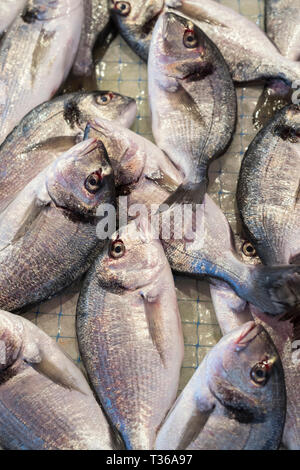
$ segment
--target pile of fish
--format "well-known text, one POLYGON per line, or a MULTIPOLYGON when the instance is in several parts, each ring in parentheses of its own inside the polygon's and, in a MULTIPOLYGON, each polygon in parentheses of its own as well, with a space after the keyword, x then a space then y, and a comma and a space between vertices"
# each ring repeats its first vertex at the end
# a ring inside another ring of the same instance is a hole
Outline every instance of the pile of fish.
POLYGON ((300 79, 300 0, 266 0, 266 34, 247 18, 216 1, 184 0, 0 0, 0 446, 7 449, 235 450, 300 449, 300 360, 297 348, 300 344, 300 104, 290 101, 295 82, 300 79), (254 117, 260 130, 245 153, 241 166, 236 197, 242 230, 235 238, 224 214, 207 193, 209 164, 227 151, 235 131, 237 116, 236 83, 264 82, 265 88, 254 117), (181 394, 177 396, 184 351, 183 335, 172 272, 207 280, 223 337, 204 359, 181 394), (130 130, 137 113, 134 99, 109 91, 99 91, 94 87, 95 49, 109 43, 118 31, 148 66, 149 98, 155 144, 130 130), (21 315, 31 306, 61 293, 77 280, 81 287, 77 308, 76 325, 79 348, 89 381, 51 338, 21 315), (66 92, 67 84, 78 80, 92 88, 66 92))

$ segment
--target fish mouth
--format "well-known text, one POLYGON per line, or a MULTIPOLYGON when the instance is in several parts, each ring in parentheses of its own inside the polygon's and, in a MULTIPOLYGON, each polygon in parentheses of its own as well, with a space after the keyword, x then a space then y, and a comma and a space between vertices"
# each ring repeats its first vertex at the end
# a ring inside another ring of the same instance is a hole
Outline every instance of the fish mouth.
POLYGON ((236 350, 238 351, 243 349, 249 345, 263 330, 263 327, 260 325, 258 325, 254 322, 248 322, 242 332, 239 336, 235 341, 236 350))
POLYGON ((152 33, 157 20, 160 15, 164 10, 164 4, 163 7, 148 20, 142 27, 142 33, 146 35, 148 35, 152 33))

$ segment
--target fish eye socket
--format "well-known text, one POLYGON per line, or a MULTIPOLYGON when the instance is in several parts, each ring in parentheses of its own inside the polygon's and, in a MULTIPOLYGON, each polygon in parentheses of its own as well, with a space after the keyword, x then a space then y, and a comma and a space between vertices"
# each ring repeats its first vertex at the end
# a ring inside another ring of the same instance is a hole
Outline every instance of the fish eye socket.
POLYGON ((96 102, 101 105, 107 105, 112 99, 114 95, 114 94, 110 92, 103 95, 99 96, 96 98, 96 102))
POLYGON ((250 376, 252 381, 257 385, 264 386, 267 382, 269 377, 268 368, 266 364, 262 362, 255 364, 255 366, 251 369, 250 376))
POLYGON ((125 251, 125 246, 122 240, 118 239, 112 243, 110 250, 110 256, 115 259, 119 259, 120 258, 124 255, 125 251))
POLYGON ((89 193, 94 194, 99 190, 101 185, 102 179, 101 170, 94 172, 87 177, 84 184, 85 188, 89 193))
POLYGON ((247 241, 243 243, 242 250, 244 255, 248 257, 255 257, 256 255, 256 250, 253 245, 249 242, 247 242, 247 241))
POLYGON ((115 8, 118 12, 119 14, 123 16, 127 16, 130 12, 131 11, 131 7, 130 3, 126 2, 119 1, 115 3, 115 8))
POLYGON ((183 39, 183 43, 186 48, 194 48, 198 46, 198 40, 195 34, 195 31, 191 29, 186 29, 184 33, 183 39))

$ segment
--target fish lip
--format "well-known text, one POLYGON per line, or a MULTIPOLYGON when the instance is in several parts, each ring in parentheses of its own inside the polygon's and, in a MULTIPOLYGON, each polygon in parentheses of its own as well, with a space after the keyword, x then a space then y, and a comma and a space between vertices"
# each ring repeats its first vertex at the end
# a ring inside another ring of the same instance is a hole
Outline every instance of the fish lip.
POLYGON ((240 335, 235 341, 234 343, 236 347, 237 351, 243 349, 249 345, 263 330, 263 328, 261 325, 257 324, 253 321, 247 324, 240 335))
POLYGON ((101 148, 103 144, 102 143, 100 139, 95 138, 91 138, 81 142, 83 149, 79 153, 80 157, 85 156, 91 153, 98 148, 101 148))

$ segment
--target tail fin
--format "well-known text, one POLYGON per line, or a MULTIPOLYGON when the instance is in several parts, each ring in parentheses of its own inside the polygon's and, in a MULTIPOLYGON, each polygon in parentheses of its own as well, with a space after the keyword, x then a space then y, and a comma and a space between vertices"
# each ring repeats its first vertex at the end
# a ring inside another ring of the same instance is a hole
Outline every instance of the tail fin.
POLYGON ((293 326, 293 334, 292 341, 295 341, 300 340, 300 303, 296 305, 284 314, 279 320, 280 321, 289 321, 293 326))
POLYGON ((287 314, 287 312, 293 312, 292 318, 300 317, 300 309, 298 308, 300 304, 300 266, 293 265, 281 266, 267 266, 257 265, 252 268, 251 294, 254 298, 248 300, 262 311, 271 315, 276 315, 287 314))
POLYGON ((181 184, 174 193, 173 193, 166 199, 161 207, 162 207, 161 211, 164 211, 164 206, 166 205, 170 207, 177 204, 202 204, 207 187, 208 182, 206 178, 198 183, 191 183, 181 184))

